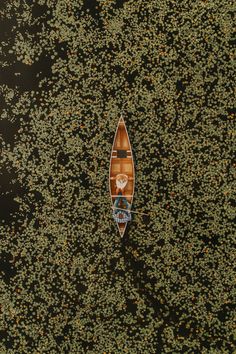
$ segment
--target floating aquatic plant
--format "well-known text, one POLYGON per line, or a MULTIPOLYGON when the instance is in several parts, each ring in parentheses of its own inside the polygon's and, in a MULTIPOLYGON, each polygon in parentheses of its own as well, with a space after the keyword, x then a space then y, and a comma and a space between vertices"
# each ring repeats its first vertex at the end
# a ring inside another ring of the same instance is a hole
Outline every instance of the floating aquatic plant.
POLYGON ((39 1, 2 2, 0 9, 1 36, 0 55, 1 110, 0 115, 1 167, 0 231, 1 237, 1 353, 148 353, 233 353, 235 348, 234 309, 234 232, 235 204, 234 183, 236 163, 233 156, 235 136, 233 25, 233 3, 224 1, 170 2, 157 0, 146 3, 142 1, 39 1), (137 210, 150 212, 150 216, 135 214, 122 241, 112 218, 108 185, 109 161, 115 129, 122 111, 124 115, 135 159, 136 181, 133 207, 137 210))

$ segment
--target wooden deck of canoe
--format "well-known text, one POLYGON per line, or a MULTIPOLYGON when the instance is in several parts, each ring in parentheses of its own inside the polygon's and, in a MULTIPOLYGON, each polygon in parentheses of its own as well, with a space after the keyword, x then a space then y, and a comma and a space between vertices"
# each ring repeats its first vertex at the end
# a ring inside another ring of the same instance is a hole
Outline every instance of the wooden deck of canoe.
MULTIPOLYGON (((125 123, 123 117, 121 117, 118 123, 113 145, 112 150, 110 164, 110 172, 109 181, 112 204, 113 205, 116 198, 116 183, 115 179, 117 174, 126 174, 128 177, 128 183, 125 188, 123 195, 126 197, 128 202, 132 205, 134 190, 135 179, 134 172, 134 164, 131 147, 128 134, 125 123)), ((121 237, 123 236, 127 225, 127 223, 117 223, 117 224, 121 237)))

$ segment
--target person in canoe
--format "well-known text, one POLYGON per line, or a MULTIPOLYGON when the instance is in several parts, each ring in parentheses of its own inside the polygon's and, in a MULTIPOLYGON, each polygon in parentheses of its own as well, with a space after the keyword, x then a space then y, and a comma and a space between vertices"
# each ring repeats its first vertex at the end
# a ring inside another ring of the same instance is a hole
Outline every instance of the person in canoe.
POLYGON ((119 223, 125 223, 131 220, 130 204, 127 200, 125 196, 123 196, 123 193, 126 186, 128 182, 128 176, 124 174, 118 174, 116 177, 116 194, 117 196, 114 203, 113 216, 114 220, 119 223), (120 210, 122 209, 128 209, 126 210, 120 210), (120 207, 121 209, 118 208, 120 207))

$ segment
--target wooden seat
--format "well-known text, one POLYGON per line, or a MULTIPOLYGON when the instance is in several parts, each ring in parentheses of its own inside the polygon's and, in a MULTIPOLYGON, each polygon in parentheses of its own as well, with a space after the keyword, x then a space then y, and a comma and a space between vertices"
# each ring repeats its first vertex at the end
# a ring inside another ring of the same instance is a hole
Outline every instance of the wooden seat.
MULTIPOLYGON (((133 181, 135 179, 133 177, 129 177, 128 175, 128 180, 133 181)), ((113 176, 109 178, 111 179, 109 180, 115 180, 117 178, 113 176)))
POLYGON ((132 198, 134 196, 132 195, 127 195, 129 194, 125 195, 127 194, 124 194, 120 195, 110 195, 115 198, 116 197, 121 196, 129 198, 132 198))

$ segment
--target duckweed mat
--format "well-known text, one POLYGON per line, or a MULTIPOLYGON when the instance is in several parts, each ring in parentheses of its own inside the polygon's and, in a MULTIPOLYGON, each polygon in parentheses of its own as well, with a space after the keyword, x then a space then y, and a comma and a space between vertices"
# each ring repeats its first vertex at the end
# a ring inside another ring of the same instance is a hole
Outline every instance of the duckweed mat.
POLYGON ((235 10, 234 1, 216 0, 177 1, 165 0, 136 1, 112 0, 13 0, 0 2, 0 137, 1 143, 0 186, 1 190, 0 209, 1 259, 0 354, 68 354, 156 354, 160 353, 213 354, 236 353, 235 306, 234 238, 235 198, 235 97, 234 93, 235 61, 235 34, 233 29, 235 10), (112 217, 108 181, 110 156, 115 130, 122 112, 125 119, 135 159, 136 182, 133 209, 150 215, 134 214, 122 240, 112 217))

